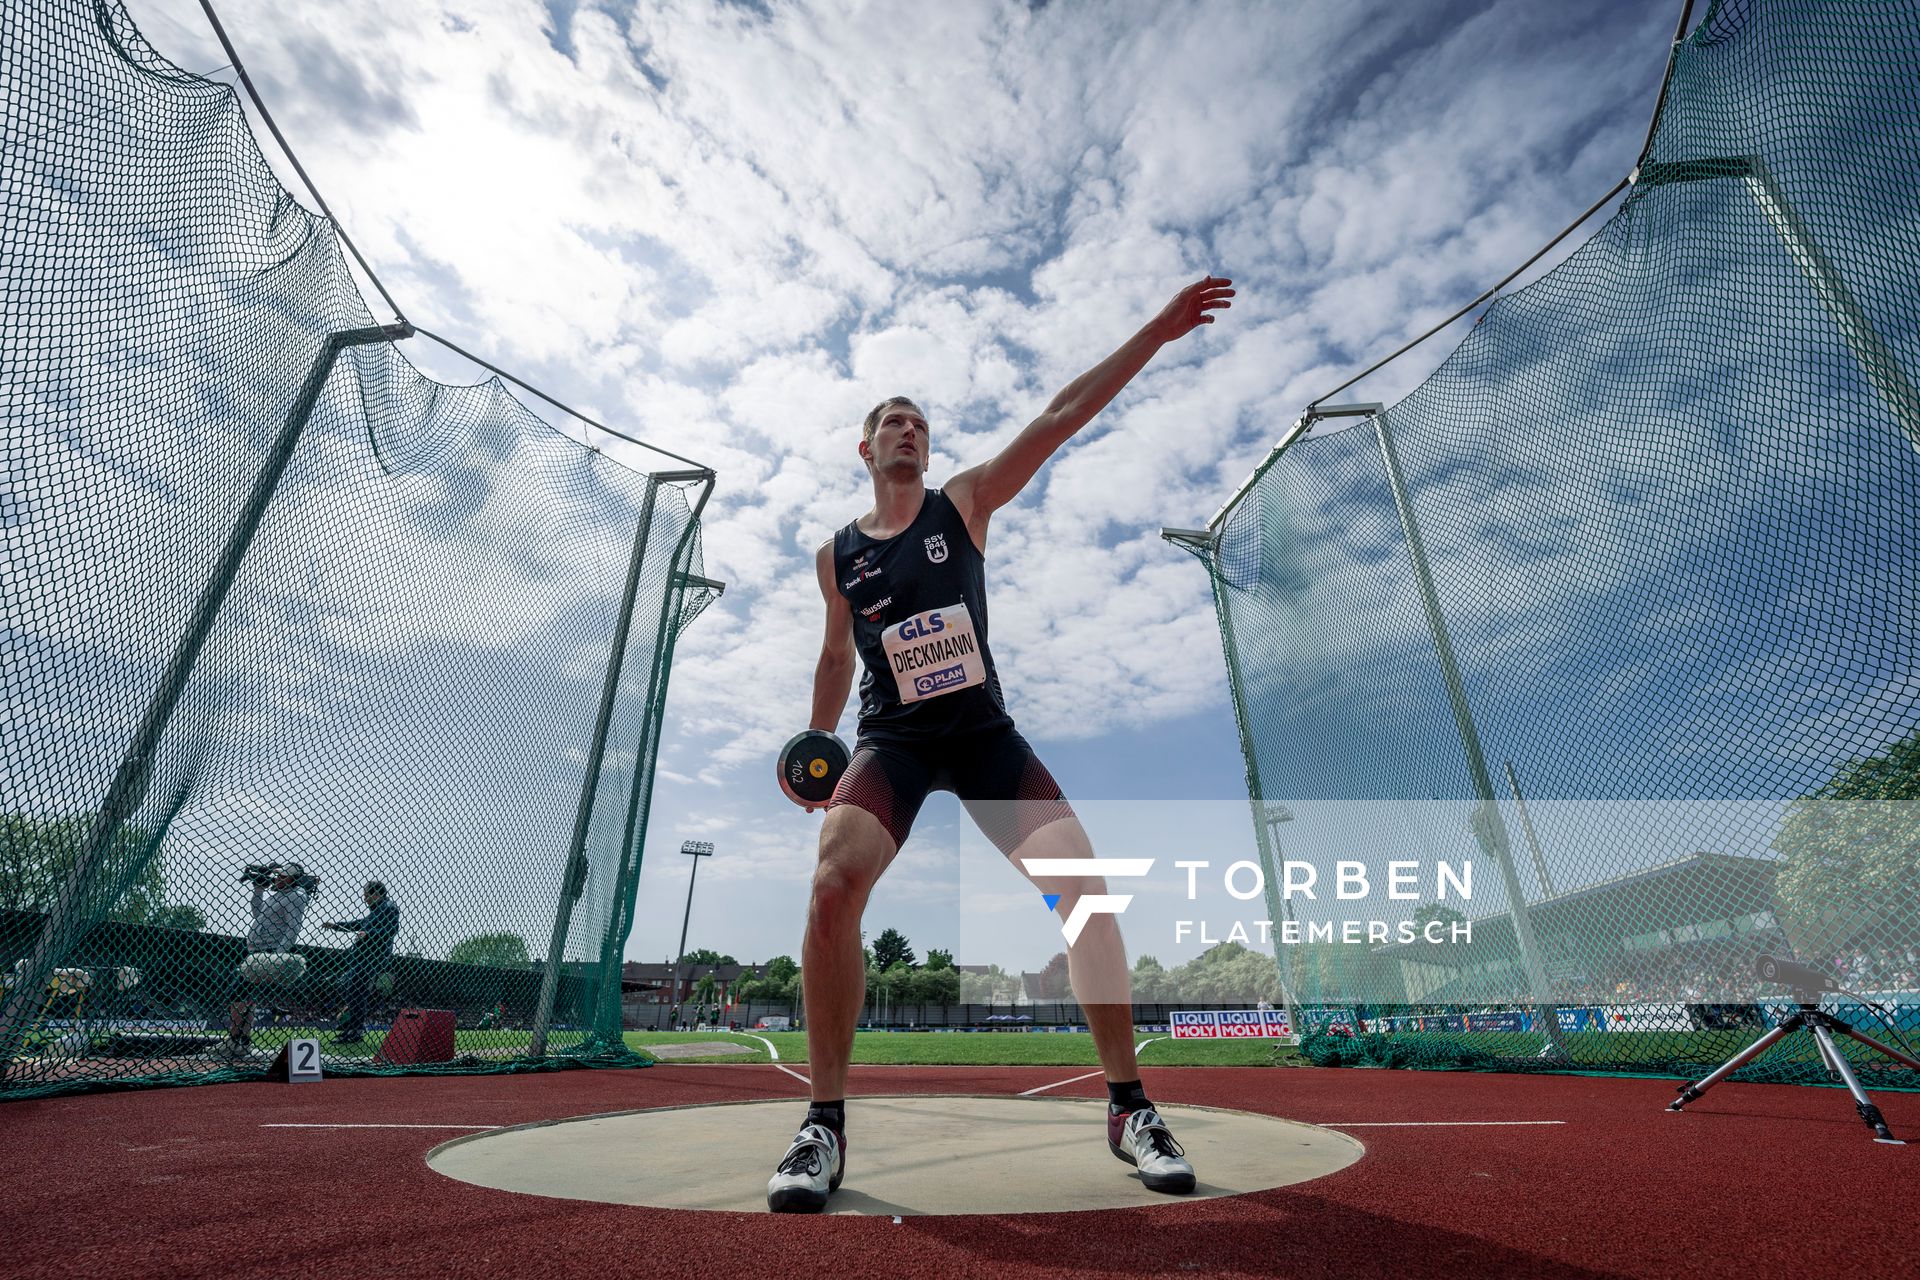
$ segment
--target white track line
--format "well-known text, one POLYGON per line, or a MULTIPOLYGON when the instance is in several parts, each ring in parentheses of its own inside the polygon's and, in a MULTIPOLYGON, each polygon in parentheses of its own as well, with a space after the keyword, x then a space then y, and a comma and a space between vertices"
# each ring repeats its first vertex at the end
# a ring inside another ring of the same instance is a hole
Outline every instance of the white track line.
POLYGON ((322 1129, 352 1129, 375 1128, 384 1129, 489 1130, 501 1127, 494 1125, 475 1125, 380 1123, 264 1123, 259 1127, 268 1128, 322 1129))
MULTIPOLYGON (((1095 1071, 1021 1092, 1018 1096, 1024 1097, 1030 1096, 1069 1084, 1101 1075, 1103 1071, 1095 1071)), ((1170 1037, 1149 1037, 1135 1045, 1134 1050, 1136 1054, 1148 1044, 1170 1037)))
POLYGON ((1024 1091, 1017 1096, 1026 1097, 1069 1084, 1099 1076, 1104 1073, 1100 1070, 1096 1070, 1091 1072, 1024 1091))
POLYGON ((772 1065, 804 1084, 810 1085, 809 1078, 793 1070, 781 1063, 777 1048, 766 1038, 748 1033, 734 1032, 728 1032, 723 1034, 737 1035, 758 1041, 766 1046, 772 1061, 772 1065))
POLYGON ((776 1047, 770 1041, 763 1037, 749 1033, 729 1031, 718 1034, 736 1035, 745 1038, 756 1040, 765 1046, 773 1063, 778 1064, 781 1059, 776 1047))
MULTIPOLYGON (((771 1064, 781 1071, 809 1086, 811 1080, 781 1063, 778 1051, 771 1041, 763 1037, 749 1033, 732 1031, 710 1033, 715 1034, 739 1036, 757 1041, 766 1047, 771 1059, 771 1064)), ((759 1065, 741 1063, 703 1064, 703 1070, 713 1065, 729 1065, 736 1066, 759 1065)), ((665 1064, 675 1060, 656 1057, 656 1061, 665 1064)), ((639 1046, 644 1050, 646 1045, 639 1046)))
POLYGON ((1562 1120, 1526 1120, 1522 1121, 1453 1121, 1431 1122, 1339 1122, 1329 1121, 1311 1122, 1321 1127, 1437 1127, 1486 1126, 1546 1126, 1567 1124, 1562 1120))

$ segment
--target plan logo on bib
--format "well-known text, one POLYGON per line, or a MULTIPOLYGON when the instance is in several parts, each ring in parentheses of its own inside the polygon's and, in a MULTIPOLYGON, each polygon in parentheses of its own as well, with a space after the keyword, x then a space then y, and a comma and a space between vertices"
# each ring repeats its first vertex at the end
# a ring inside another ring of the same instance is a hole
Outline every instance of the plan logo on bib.
POLYGON ((949 554, 943 533, 930 536, 924 540, 928 560, 932 563, 941 563, 947 561, 949 554))

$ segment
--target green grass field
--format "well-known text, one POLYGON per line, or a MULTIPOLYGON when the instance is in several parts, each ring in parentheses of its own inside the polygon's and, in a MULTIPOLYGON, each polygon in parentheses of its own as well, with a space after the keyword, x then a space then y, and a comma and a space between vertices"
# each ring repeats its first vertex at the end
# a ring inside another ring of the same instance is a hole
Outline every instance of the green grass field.
MULTIPOLYGON (((892 1065, 1022 1065, 1098 1067, 1092 1037, 1086 1033, 917 1033, 857 1032, 851 1060, 857 1064, 892 1065)), ((1141 1064, 1149 1066, 1260 1066, 1298 1064, 1291 1047, 1268 1041, 1175 1041, 1139 1035, 1134 1040, 1153 1039, 1138 1053, 1141 1064)), ((770 1062, 770 1057, 758 1039, 737 1033, 627 1032, 624 1039, 629 1046, 644 1053, 650 1046, 721 1041, 751 1047, 751 1052, 711 1058, 670 1059, 674 1062, 714 1063, 770 1062)), ((783 1063, 804 1064, 808 1057, 804 1032, 758 1033, 775 1046, 783 1063)))

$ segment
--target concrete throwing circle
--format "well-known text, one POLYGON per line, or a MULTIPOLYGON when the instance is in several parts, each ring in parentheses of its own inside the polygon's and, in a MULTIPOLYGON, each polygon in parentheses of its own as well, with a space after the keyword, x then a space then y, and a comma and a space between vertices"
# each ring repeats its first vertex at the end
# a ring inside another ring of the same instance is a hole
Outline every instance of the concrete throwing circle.
MULTIPOLYGON (((1108 1209, 1241 1194, 1308 1181, 1348 1167, 1364 1153, 1361 1143, 1339 1132, 1259 1114, 1188 1106, 1159 1107, 1195 1167, 1199 1185, 1189 1197, 1147 1191, 1133 1167, 1112 1155, 1106 1144, 1104 1100, 963 1096, 854 1098, 849 1104, 849 1156, 845 1180, 829 1202, 828 1212, 894 1215, 1010 1214, 1108 1209)), ((783 1099, 611 1113, 490 1131, 443 1143, 428 1154, 429 1167, 448 1177, 489 1188, 559 1198, 678 1209, 766 1212, 766 1184, 799 1124, 805 1104, 783 1099)))

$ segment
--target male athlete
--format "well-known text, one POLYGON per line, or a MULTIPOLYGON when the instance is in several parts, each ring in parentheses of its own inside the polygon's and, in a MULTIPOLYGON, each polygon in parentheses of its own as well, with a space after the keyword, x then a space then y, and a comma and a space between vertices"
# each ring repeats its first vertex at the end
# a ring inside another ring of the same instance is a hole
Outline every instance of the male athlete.
MULTIPOLYGON (((997 457, 954 476, 941 490, 923 487, 929 458, 928 425, 914 402, 899 396, 868 413, 858 451, 873 480, 874 507, 818 549, 817 572, 826 607, 826 631, 814 682, 811 727, 833 731, 850 691, 857 653, 863 669, 858 739, 848 767, 827 804, 802 951, 812 1102, 800 1131, 768 1185, 769 1208, 777 1212, 819 1212, 842 1179, 846 1154, 845 1087, 854 1029, 866 982, 859 926, 871 890, 901 847, 929 790, 953 790, 988 837, 1011 859, 1092 857, 1090 841, 1053 780, 1009 718, 988 644, 984 549, 991 515, 1018 494, 1052 455, 1116 396, 1164 345, 1215 319, 1209 312, 1230 307, 1230 280, 1210 277, 1185 288, 1121 348, 1069 384, 997 457)), ((1196 1185, 1192 1167, 1143 1092, 1132 1044, 1132 1012, 1124 946, 1113 915, 1094 914, 1069 949, 1070 982, 1087 1016, 1110 1093, 1108 1144, 1154 1190, 1184 1194, 1196 1185)), ((1029 877, 1066 917, 1082 894, 1105 894, 1102 879, 1029 877)))

